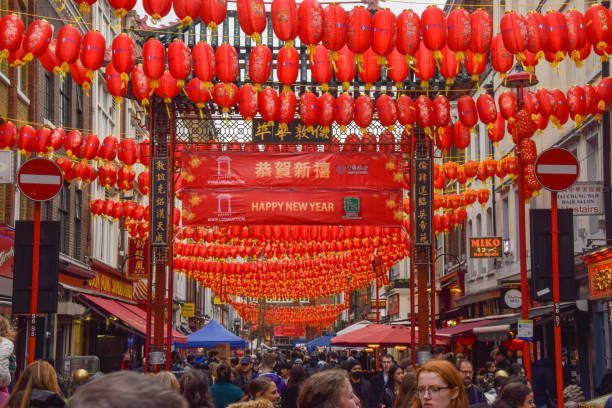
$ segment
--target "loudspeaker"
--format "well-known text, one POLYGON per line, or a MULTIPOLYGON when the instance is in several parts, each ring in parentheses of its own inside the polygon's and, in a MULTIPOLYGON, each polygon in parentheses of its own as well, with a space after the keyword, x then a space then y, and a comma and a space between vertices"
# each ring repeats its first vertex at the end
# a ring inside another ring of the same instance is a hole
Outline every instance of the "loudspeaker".
MULTIPOLYGON (((60 221, 42 221, 40 229, 40 236, 38 298, 37 313, 57 313, 58 289, 59 246, 60 236, 60 221)), ((33 239, 33 221, 16 221, 15 234, 15 246, 12 314, 30 314, 31 285, 32 281, 33 239)))
MULTIPOLYGON (((552 251, 551 228, 551 209, 530 209, 531 279, 532 299, 538 301, 553 301, 552 282, 552 251)), ((577 295, 575 278, 574 261, 573 213, 571 209, 559 209, 558 214, 558 249, 560 296, 560 301, 575 301, 577 295)))

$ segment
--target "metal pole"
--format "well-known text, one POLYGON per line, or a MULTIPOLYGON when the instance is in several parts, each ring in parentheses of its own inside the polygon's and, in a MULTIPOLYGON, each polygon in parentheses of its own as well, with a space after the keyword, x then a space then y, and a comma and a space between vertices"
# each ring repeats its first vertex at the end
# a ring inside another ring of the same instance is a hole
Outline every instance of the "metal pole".
POLYGON ((411 237, 410 246, 410 310, 411 314, 410 318, 411 324, 411 352, 413 367, 416 367, 416 318, 415 311, 416 307, 415 296, 415 279, 414 256, 414 248, 413 241, 415 227, 413 211, 414 205, 414 193, 414 166, 412 166, 414 154, 414 141, 409 139, 409 170, 410 174, 409 193, 409 205, 410 227, 409 236, 411 237))
MULTIPOLYGON (((154 265, 155 263, 153 246, 149 244, 149 259, 150 259, 148 271, 147 288, 146 311, 145 349, 145 367, 144 372, 147 373, 149 366, 149 355, 150 349, 152 310, 151 306, 152 290, 152 284, 154 265)), ((149 121, 150 143, 150 150, 152 153, 154 148, 153 129, 153 121, 152 117, 153 113, 152 103, 149 107, 149 121)), ((151 192, 148 197, 149 203, 149 208, 152 208, 151 192)), ((149 237, 149 242, 151 241, 151 237, 149 237)))
POLYGON ((168 272, 167 307, 166 347, 166 370, 170 372, 171 366, 172 331, 173 325, 173 298, 174 284, 173 279, 174 275, 173 264, 173 249, 174 227, 174 207, 175 182, 174 143, 175 132, 174 125, 174 109, 172 109, 172 113, 169 118, 170 135, 169 152, 168 150, 169 162, 169 203, 168 252, 168 258, 167 262, 168 272))
POLYGON ((432 348, 434 351, 437 345, 436 340, 436 285, 435 278, 436 280, 435 272, 436 274, 435 263, 435 237, 432 238, 431 253, 431 274, 430 272, 431 287, 431 337, 432 348))
MULTIPOLYGON (((376 278, 375 286, 376 294, 376 323, 380 325, 380 318, 379 297, 379 278, 376 278)), ((376 350, 376 370, 380 372, 380 348, 379 346, 376 350)))
POLYGON ((558 247, 558 218, 557 193, 553 191, 551 194, 551 224, 552 258, 552 274, 553 296, 554 307, 553 305, 555 356, 556 386, 557 392, 557 404, 558 408, 564 408, 562 361, 561 329, 560 324, 560 300, 559 263, 558 258, 559 254, 558 247))
POLYGON ((39 266, 40 248, 40 234, 41 212, 41 203, 37 200, 34 204, 34 218, 33 241, 32 279, 31 285, 30 320, 30 328, 28 342, 28 365, 35 361, 36 336, 36 325, 38 301, 39 266))

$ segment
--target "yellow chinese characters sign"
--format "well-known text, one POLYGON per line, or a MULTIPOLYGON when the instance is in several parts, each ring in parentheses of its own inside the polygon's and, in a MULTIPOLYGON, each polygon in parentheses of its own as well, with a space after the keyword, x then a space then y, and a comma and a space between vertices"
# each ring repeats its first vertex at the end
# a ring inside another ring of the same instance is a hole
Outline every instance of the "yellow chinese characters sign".
POLYGON ((608 298, 612 297, 612 259, 607 259, 607 260, 588 265, 589 277, 590 298, 595 299, 608 298))
POLYGON ((294 121, 288 124, 283 124, 275 122, 271 123, 258 119, 253 119, 252 142, 259 143, 265 142, 270 143, 313 143, 322 144, 331 142, 332 137, 329 128, 325 128, 319 125, 311 126, 307 126, 298 121, 294 121))
POLYGON ((163 246, 167 245, 168 235, 168 168, 168 159, 165 157, 152 157, 151 162, 152 175, 151 198, 151 245, 156 246, 163 246))
POLYGON ((195 303, 184 303, 181 307, 181 316, 184 317, 194 317, 195 315, 195 303))
POLYGON ((148 276, 149 266, 149 240, 147 239, 130 237, 128 247, 128 256, 126 274, 127 278, 135 280, 142 279, 146 279, 148 276))
POLYGON ((98 291, 99 292, 108 294, 131 300, 133 299, 133 287, 132 282, 128 282, 102 273, 99 270, 95 278, 88 281, 87 286, 98 291))

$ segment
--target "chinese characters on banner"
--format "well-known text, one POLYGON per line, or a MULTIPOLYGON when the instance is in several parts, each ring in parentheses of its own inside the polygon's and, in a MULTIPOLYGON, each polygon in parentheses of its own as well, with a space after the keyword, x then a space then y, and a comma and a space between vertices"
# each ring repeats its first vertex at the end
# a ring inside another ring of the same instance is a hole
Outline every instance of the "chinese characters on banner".
POLYGON ((332 138, 331 132, 325 133, 323 127, 319 125, 313 126, 311 130, 299 121, 294 121, 288 124, 285 128, 278 122, 269 123, 260 119, 253 119, 252 124, 252 141, 255 143, 293 143, 291 144, 314 143, 321 144, 330 143, 332 138))
POLYGON ((319 188, 344 189, 402 190, 402 153, 373 152, 369 153, 325 153, 321 152, 269 153, 260 153, 256 154, 241 152, 206 152, 194 153, 184 152, 182 160, 182 171, 183 189, 244 188, 301 188, 314 187, 319 188))
POLYGON ((151 157, 151 202, 151 230, 150 234, 152 246, 163 246, 167 245, 168 229, 168 169, 169 169, 167 157, 151 157))
POLYGON ((425 159, 415 159, 415 178, 414 199, 415 235, 415 245, 431 245, 432 222, 431 217, 432 199, 431 188, 432 176, 431 161, 430 157, 425 159))
POLYGON ((149 239, 130 237, 128 245, 128 257, 126 277, 133 280, 144 279, 148 279, 149 263, 149 239))
POLYGON ((239 189, 219 189, 215 190, 183 190, 183 225, 188 226, 203 225, 254 224, 306 224, 329 225, 374 225, 396 227, 401 225, 404 217, 401 191, 341 190, 239 189))

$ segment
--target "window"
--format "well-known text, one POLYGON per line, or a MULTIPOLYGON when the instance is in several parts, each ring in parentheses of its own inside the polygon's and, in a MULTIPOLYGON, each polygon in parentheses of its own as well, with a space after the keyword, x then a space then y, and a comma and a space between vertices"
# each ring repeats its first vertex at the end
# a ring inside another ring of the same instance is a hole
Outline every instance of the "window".
POLYGON ((19 90, 27 97, 28 97, 29 89, 29 81, 28 79, 29 67, 27 64, 18 68, 18 76, 19 90))
POLYGON ((83 107, 84 101, 83 90, 79 87, 77 90, 76 95, 77 99, 76 110, 76 126, 79 130, 84 128, 84 124, 83 107))
POLYGON ((64 127, 68 127, 72 125, 71 122, 71 104, 72 80, 64 80, 60 88, 59 114, 60 125, 64 127))
POLYGON ((70 191, 68 182, 64 184, 60 192, 59 214, 60 228, 60 252, 68 255, 69 245, 69 227, 70 221, 69 217, 70 211, 70 191))
POLYGON ((46 119, 53 122, 53 116, 54 110, 53 112, 54 102, 54 76, 52 73, 45 71, 45 99, 44 110, 43 114, 46 119))
POLYGON ((509 206, 508 197, 504 197, 502 200, 502 218, 503 222, 502 227, 502 236, 505 238, 509 238, 509 206))

